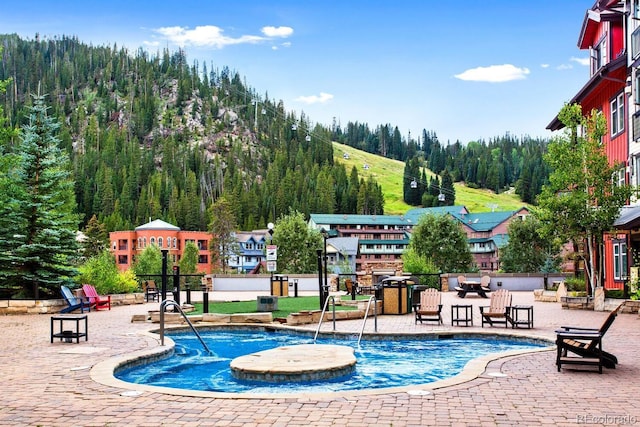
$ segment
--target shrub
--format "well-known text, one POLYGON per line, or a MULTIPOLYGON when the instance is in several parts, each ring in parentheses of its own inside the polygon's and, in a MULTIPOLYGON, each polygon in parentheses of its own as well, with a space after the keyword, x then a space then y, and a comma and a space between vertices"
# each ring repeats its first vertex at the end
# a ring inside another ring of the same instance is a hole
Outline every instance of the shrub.
POLYGON ((568 292, 576 292, 585 291, 587 286, 586 282, 584 278, 577 277, 577 278, 573 277, 575 278, 567 278, 564 282, 568 292))
POLYGON ((99 294, 130 293, 135 292, 138 286, 134 273, 131 271, 120 272, 117 267, 114 256, 108 250, 104 250, 99 255, 89 258, 83 265, 79 267, 79 274, 75 277, 78 284, 90 284, 95 286, 96 290, 99 294))

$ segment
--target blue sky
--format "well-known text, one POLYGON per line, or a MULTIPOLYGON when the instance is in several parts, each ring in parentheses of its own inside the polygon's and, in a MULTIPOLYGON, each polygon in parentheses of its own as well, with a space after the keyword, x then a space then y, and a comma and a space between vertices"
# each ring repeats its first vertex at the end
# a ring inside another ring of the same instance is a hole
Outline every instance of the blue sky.
POLYGON ((355 0, 190 1, 50 1, 34 0, 3 4, 0 15, 0 31, 32 39, 38 32, 41 37, 76 36, 85 43, 126 46, 133 52, 142 46, 152 54, 183 46, 191 63, 235 70, 263 97, 283 101, 287 110, 302 112, 314 123, 332 124, 333 119, 345 126, 348 121, 367 123, 372 129, 383 123, 398 127, 403 136, 419 137, 424 129, 435 132, 442 143, 486 139, 506 134, 549 137, 545 127, 588 79, 587 52, 576 47, 585 12, 594 0, 463 0, 448 2, 417 0, 397 1, 355 0))

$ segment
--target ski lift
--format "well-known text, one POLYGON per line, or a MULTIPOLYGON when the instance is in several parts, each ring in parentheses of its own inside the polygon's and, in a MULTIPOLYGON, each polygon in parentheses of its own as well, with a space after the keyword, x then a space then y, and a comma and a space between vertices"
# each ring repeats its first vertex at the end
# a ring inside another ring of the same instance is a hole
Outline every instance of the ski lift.
POLYGON ((412 189, 416 189, 418 187, 417 182, 415 179, 413 179, 410 184, 410 186, 412 189))
POLYGON ((295 124, 292 124, 291 129, 292 131, 296 131, 297 129, 297 124, 293 123, 295 124))
POLYGON ((438 196, 438 201, 442 202, 445 201, 445 196, 441 191, 438 196))
POLYGON ((311 136, 307 134, 305 138, 306 141, 309 142, 311 141, 311 136))
POLYGON ((266 113, 266 109, 264 108, 263 107, 261 111, 262 115, 265 115, 266 113))

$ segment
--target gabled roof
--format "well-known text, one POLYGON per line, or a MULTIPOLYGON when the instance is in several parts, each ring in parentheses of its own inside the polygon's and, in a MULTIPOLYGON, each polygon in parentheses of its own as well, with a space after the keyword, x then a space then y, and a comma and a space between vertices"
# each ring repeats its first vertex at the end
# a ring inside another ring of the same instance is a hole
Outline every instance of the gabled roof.
POLYGON ((481 232, 491 231, 501 224, 509 219, 519 212, 519 211, 500 211, 494 212, 472 213, 463 215, 455 214, 453 215, 457 220, 476 231, 481 232))
POLYGON ((462 215, 462 213, 466 214, 469 212, 465 206, 461 205, 456 205, 454 206, 443 206, 439 207, 419 208, 415 208, 411 209, 405 213, 405 217, 411 220, 414 225, 417 224, 420 218, 421 217, 426 214, 441 215, 453 215, 457 213, 462 215))
POLYGON ((623 206, 620 211, 618 218, 614 222, 614 227, 618 229, 631 229, 636 228, 640 226, 640 206, 623 206))
POLYGON ((359 239, 354 237, 335 237, 327 240, 327 246, 331 246, 336 249, 337 252, 346 253, 344 254, 356 256, 359 248, 359 239))
POLYGON ((252 240, 257 243, 258 242, 262 242, 266 241, 266 237, 267 231, 265 230, 255 230, 250 232, 246 231, 239 231, 235 232, 235 240, 240 243, 244 243, 248 242, 252 240))
MULTIPOLYGON (((576 103, 581 104, 583 100, 595 90, 606 78, 609 73, 624 67, 626 67, 627 61, 626 55, 622 55, 601 67, 599 71, 590 78, 590 79, 568 103, 568 104, 572 104, 576 103)), ((564 125, 557 116, 547 125, 546 129, 553 131, 556 131, 564 128, 564 125)), ((621 82, 622 86, 625 83, 621 82)))
POLYGON ((492 230, 502 223, 524 210, 529 211, 526 207, 517 210, 473 213, 469 213, 467 209, 463 206, 448 206, 450 207, 427 208, 420 208, 412 209, 404 215, 409 217, 417 224, 421 216, 428 214, 446 214, 450 215, 461 223, 478 232, 487 232, 492 230))
POLYGON ((146 224, 136 227, 134 231, 149 230, 161 230, 180 231, 180 228, 159 219, 156 219, 146 224))

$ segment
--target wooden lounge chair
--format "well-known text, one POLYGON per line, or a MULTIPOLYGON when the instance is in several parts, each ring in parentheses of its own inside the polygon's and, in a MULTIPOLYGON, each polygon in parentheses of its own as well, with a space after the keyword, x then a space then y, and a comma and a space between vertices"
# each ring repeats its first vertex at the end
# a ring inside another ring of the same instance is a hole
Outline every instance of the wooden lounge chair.
POLYGON ((61 310, 60 313, 70 313, 76 310, 80 309, 82 314, 85 310, 90 311, 90 307, 91 305, 89 301, 78 297, 74 296, 70 289, 66 286, 61 286, 61 292, 63 297, 68 305, 68 306, 61 310))
POLYGON ((492 326, 495 324, 504 324, 506 328, 511 316, 509 314, 512 298, 512 297, 509 291, 505 289, 500 289, 491 294, 490 306, 479 306, 482 320, 482 328, 487 323, 492 326))
POLYGON ((345 284, 347 295, 358 294, 359 290, 357 282, 353 283, 352 279, 345 279, 345 284))
POLYGON ((94 286, 89 284, 83 284, 82 288, 85 295, 88 299, 91 306, 95 308, 96 310, 111 309, 111 302, 110 295, 105 297, 98 294, 94 286))
POLYGON ((616 356, 612 354, 602 350, 602 339, 613 322, 623 304, 621 304, 609 314, 600 328, 587 328, 567 326, 563 326, 556 332, 557 336, 556 340, 557 350, 556 363, 558 371, 560 371, 562 364, 587 365, 592 365, 597 366, 601 374, 603 366, 614 370, 618 361, 616 356), (576 356, 569 356, 570 353, 576 356))
POLYGON ((438 322, 439 324, 443 323, 441 314, 442 308, 440 291, 434 288, 428 288, 420 293, 420 302, 416 304, 413 304, 415 315, 415 322, 432 321, 438 322))
POLYGON ((158 288, 157 288, 155 283, 152 279, 147 281, 143 282, 143 290, 145 294, 145 298, 147 302, 152 301, 159 301, 160 295, 158 288))

